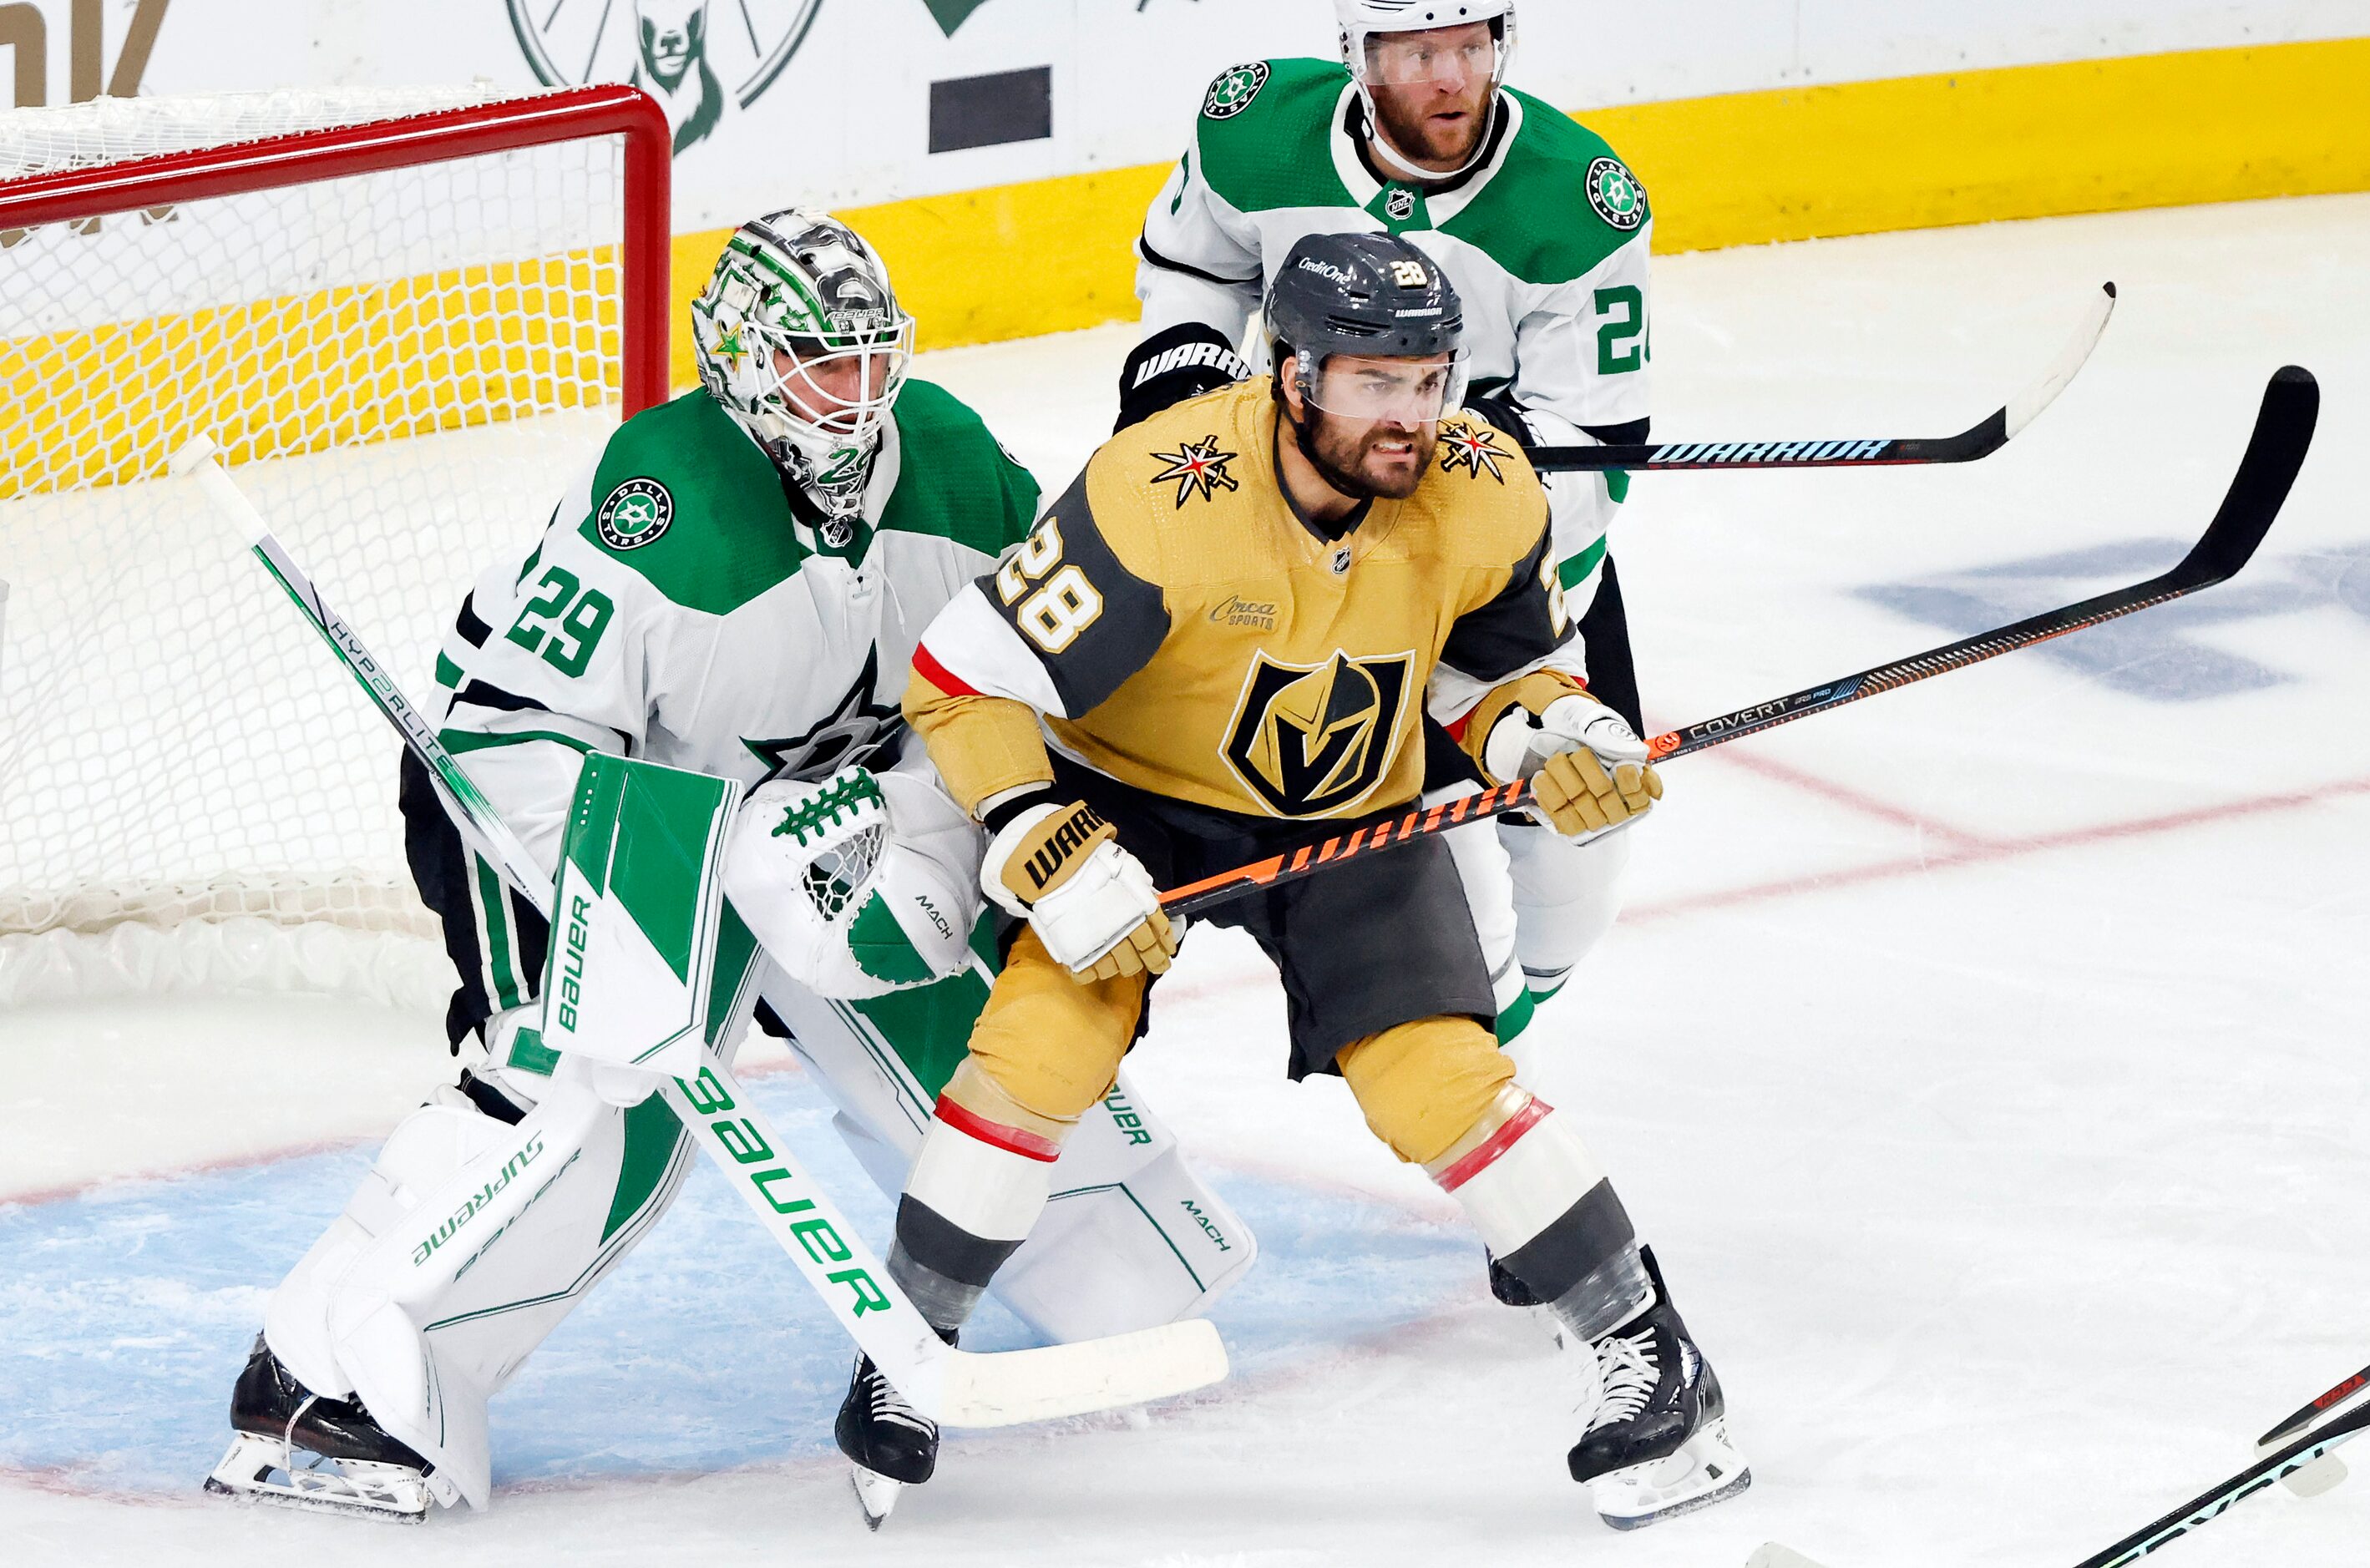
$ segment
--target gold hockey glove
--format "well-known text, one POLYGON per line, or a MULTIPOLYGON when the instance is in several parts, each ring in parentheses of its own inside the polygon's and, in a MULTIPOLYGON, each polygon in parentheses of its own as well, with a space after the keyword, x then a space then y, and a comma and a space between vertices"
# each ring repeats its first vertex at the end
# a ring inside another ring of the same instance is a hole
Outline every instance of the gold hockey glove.
POLYGON ((1039 804, 1018 813, 993 836, 982 869, 982 888, 999 906, 1030 921, 1050 955, 1083 980, 1105 980, 1167 970, 1178 947, 1178 933, 1160 906, 1157 890, 1143 864, 1116 842, 1116 830, 1087 806, 1076 802, 1065 805, 1039 804))

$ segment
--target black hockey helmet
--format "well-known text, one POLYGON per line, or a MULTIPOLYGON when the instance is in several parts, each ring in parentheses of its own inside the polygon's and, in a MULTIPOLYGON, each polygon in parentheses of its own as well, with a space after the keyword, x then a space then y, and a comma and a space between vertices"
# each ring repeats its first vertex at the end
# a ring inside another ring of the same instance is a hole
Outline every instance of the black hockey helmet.
POLYGON ((1453 283, 1436 261, 1408 241, 1386 234, 1317 234, 1307 235, 1291 248, 1265 298, 1265 326, 1279 383, 1289 378, 1315 406, 1345 414, 1369 412, 1326 395, 1325 362, 1337 354, 1373 359, 1449 357, 1449 366, 1439 383, 1444 411, 1460 404, 1465 379, 1462 305, 1453 283))

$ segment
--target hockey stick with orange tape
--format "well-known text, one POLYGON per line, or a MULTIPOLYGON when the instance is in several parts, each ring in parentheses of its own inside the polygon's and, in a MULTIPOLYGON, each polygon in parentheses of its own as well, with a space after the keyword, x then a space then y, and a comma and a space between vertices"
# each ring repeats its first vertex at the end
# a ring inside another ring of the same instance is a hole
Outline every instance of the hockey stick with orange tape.
MULTIPOLYGON (((2156 578, 1827 683, 1655 736, 1648 742, 1651 761, 1662 762, 1939 675, 2176 600, 2226 580, 2246 566, 2276 518, 2310 448, 2320 403, 2318 383, 2308 372, 2290 365, 2272 376, 2241 464, 2212 522, 2180 564, 2156 578)), ((1164 893, 1162 906, 1170 914, 1189 914, 1255 890, 1289 882, 1357 857, 1472 822, 1524 809, 1532 802, 1528 784, 1519 781, 1352 832, 1318 841, 1164 893)))

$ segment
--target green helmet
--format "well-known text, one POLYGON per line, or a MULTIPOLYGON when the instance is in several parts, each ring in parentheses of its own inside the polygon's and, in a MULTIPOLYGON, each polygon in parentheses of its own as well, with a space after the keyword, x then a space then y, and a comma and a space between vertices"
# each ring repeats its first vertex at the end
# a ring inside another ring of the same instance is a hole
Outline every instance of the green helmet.
POLYGON ((825 214, 796 208, 751 221, 735 231, 692 313, 697 362, 705 387, 842 531, 859 510, 881 434, 911 364, 915 321, 898 303, 882 262, 852 229, 825 214))

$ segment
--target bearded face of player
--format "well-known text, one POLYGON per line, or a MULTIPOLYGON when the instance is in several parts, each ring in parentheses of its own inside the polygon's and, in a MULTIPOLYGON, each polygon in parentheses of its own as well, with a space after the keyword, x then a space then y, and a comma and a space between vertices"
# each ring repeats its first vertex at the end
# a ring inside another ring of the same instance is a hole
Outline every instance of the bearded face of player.
POLYGON ((1365 80, 1381 132, 1399 153, 1420 166, 1453 173, 1469 162, 1489 128, 1500 47, 1488 22, 1421 31, 1374 35, 1366 40, 1365 80))
POLYGON ((1289 395, 1301 434, 1299 449, 1328 484, 1348 498, 1405 499, 1419 487, 1437 442, 1438 429, 1455 374, 1455 361, 1447 355, 1419 360, 1335 355, 1312 373, 1305 370, 1293 380, 1289 395))

